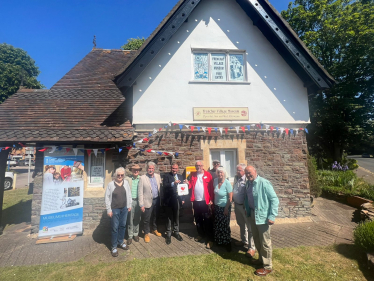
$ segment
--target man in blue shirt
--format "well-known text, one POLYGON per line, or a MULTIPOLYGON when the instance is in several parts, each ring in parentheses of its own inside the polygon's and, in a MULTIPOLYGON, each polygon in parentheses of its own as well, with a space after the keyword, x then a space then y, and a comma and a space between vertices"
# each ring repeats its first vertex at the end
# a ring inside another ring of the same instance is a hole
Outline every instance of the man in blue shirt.
POLYGON ((275 218, 278 214, 278 209, 279 201, 273 187, 269 181, 257 175, 256 169, 252 166, 247 166, 245 169, 246 179, 247 177, 246 191, 244 205, 245 203, 246 214, 251 227, 254 242, 259 254, 259 260, 252 260, 252 264, 258 264, 263 265, 263 268, 257 269, 255 274, 259 276, 265 276, 272 272, 272 247, 270 233, 270 226, 274 224, 275 218))

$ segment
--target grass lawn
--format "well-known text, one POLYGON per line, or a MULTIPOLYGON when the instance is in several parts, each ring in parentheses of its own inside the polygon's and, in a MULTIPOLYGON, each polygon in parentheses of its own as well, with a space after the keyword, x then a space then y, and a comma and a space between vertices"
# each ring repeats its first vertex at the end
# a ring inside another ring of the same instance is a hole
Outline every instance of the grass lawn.
MULTIPOLYGON (((114 258, 107 263, 92 263, 81 260, 77 262, 23 267, 8 267, 0 269, 0 280, 125 280, 259 280, 263 278, 253 275, 254 267, 248 265, 248 259, 242 254, 232 253, 221 255, 216 254, 140 260, 134 260, 123 262, 115 262, 114 258)), ((274 272, 264 280, 373 280, 374 272, 369 270, 363 253, 353 245, 337 245, 328 247, 305 247, 278 249, 274 249, 274 272)))
POLYGON ((28 195, 28 189, 20 189, 10 190, 4 191, 3 209, 2 220, 2 225, 6 227, 8 225, 16 224, 24 222, 30 222, 31 218, 31 209, 32 195, 28 195))

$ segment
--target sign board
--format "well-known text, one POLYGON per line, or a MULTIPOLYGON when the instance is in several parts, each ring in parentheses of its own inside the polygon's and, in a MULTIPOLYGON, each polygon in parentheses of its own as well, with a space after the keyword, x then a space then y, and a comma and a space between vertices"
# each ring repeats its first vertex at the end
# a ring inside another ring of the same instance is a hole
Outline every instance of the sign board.
POLYGON ((42 199, 39 232, 39 237, 57 236, 71 234, 80 234, 83 230, 82 226, 83 214, 83 199, 84 181, 83 177, 84 167, 84 154, 80 151, 75 155, 72 149, 70 152, 56 150, 52 153, 50 148, 44 152, 44 166, 42 199))
POLYGON ((103 183, 103 166, 92 166, 91 169, 91 183, 103 183))
POLYGON ((188 189, 188 184, 178 184, 177 187, 177 191, 179 196, 187 195, 189 194, 188 189))
POLYGON ((193 121, 210 121, 214 120, 219 121, 249 121, 248 107, 193 107, 193 121))

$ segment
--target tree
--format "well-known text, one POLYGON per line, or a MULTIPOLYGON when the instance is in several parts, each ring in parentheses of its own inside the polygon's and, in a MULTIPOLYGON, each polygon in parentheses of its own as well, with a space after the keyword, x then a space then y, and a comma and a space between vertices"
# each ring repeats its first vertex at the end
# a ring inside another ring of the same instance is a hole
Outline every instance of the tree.
POLYGON ((139 38, 140 37, 136 38, 132 38, 128 39, 126 44, 121 47, 124 50, 138 50, 142 45, 145 41, 145 39, 143 38, 139 38))
POLYGON ((34 61, 27 53, 27 52, 19 48, 14 47, 5 43, 0 44, 0 103, 4 102, 8 97, 17 92, 20 86, 23 86, 27 88, 38 89, 45 87, 36 79, 40 72, 34 61))
POLYGON ((364 139, 373 134, 373 128, 370 121, 373 117, 374 97, 374 0, 296 0, 288 5, 288 9, 282 12, 282 16, 286 19, 295 31, 328 72, 333 76, 338 83, 329 90, 319 93, 315 96, 310 98, 311 124, 308 126, 309 130, 308 141, 311 153, 339 161, 344 150, 360 143, 364 139))

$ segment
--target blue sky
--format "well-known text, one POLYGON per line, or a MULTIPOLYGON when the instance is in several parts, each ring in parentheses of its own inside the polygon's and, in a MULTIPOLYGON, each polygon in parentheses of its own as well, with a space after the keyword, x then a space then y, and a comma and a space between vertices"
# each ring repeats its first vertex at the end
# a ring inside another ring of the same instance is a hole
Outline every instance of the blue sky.
MULTIPOLYGON (((41 72, 37 79, 48 88, 49 88, 61 78, 93 48, 93 36, 96 35, 97 41, 97 48, 112 49, 118 49, 125 43, 128 38, 141 37, 147 38, 178 1, 176 0, 159 0, 155 1, 143 0, 23 0, 15 1, 0 1, 0 43, 6 43, 25 50, 35 61, 41 72)), ((278 11, 285 10, 290 0, 269 0, 278 11)))

